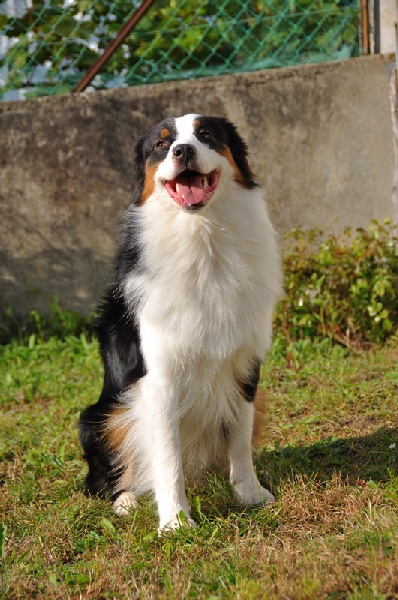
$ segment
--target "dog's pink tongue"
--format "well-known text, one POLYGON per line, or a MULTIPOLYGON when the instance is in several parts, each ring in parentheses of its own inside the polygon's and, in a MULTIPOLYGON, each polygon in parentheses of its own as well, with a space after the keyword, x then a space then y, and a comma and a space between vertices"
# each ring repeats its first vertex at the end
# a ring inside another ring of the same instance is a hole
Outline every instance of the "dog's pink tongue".
POLYGON ((193 177, 177 179, 177 184, 176 189, 178 197, 179 202, 184 206, 197 204, 201 202, 205 199, 206 195, 206 191, 203 187, 202 182, 202 176, 198 175, 193 177))
POLYGON ((193 185, 180 184, 179 188, 178 193, 184 205, 192 205, 197 204, 204 200, 206 194, 204 188, 193 185))

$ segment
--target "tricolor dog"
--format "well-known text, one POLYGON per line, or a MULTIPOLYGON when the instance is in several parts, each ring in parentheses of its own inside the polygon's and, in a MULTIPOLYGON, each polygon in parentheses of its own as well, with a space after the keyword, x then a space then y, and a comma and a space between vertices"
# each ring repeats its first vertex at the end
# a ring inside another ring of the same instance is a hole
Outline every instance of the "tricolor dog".
POLYGON ((275 499, 259 482, 254 471, 252 456, 252 438, 255 425, 255 401, 260 365, 271 343, 271 323, 274 304, 281 292, 281 269, 275 234, 269 219, 262 189, 255 181, 247 160, 247 148, 233 124, 221 118, 189 114, 181 117, 166 119, 152 129, 136 146, 136 185, 133 198, 124 215, 114 280, 102 305, 99 321, 99 338, 105 370, 102 394, 97 403, 83 411, 80 421, 80 436, 88 466, 87 485, 90 492, 112 499, 116 514, 125 515, 144 493, 153 493, 157 506, 160 530, 179 528, 182 520, 194 526, 185 492, 185 478, 197 480, 205 470, 214 468, 228 469, 231 486, 238 501, 244 504, 269 504, 275 499))

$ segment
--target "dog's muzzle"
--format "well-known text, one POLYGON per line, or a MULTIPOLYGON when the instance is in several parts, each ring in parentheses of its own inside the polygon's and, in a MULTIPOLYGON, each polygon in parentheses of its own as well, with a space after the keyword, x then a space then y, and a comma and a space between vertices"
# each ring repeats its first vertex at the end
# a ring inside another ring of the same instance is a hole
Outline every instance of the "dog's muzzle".
MULTIPOLYGON (((189 211, 201 209, 208 204, 218 185, 220 175, 220 171, 216 169, 206 174, 190 169, 186 169, 179 174, 174 179, 163 182, 170 197, 180 206, 184 209, 189 211)), ((176 149, 180 148, 177 145, 176 149)))

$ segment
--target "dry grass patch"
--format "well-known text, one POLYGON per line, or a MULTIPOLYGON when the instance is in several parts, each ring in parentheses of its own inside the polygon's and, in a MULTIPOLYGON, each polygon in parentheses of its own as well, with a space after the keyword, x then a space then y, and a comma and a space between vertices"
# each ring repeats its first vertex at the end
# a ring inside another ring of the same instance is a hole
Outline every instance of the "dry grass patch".
POLYGON ((155 507, 145 498, 137 510, 124 520, 114 516, 109 503, 85 496, 83 489, 85 469, 78 443, 76 426, 80 411, 98 395, 101 382, 101 369, 96 341, 74 338, 27 345, 14 343, 0 350, 4 368, 0 373, 2 434, 0 444, 1 494, 0 544, 2 565, 2 592, 4 598, 90 599, 94 598, 257 599, 393 600, 398 597, 398 514, 398 421, 396 406, 398 389, 397 342, 367 354, 355 354, 324 344, 298 348, 293 363, 275 349, 263 371, 263 384, 267 397, 267 422, 256 465, 260 480, 273 489, 278 499, 273 507, 244 509, 236 505, 225 478, 210 473, 204 488, 190 488, 189 497, 198 530, 184 530, 157 538, 155 507))

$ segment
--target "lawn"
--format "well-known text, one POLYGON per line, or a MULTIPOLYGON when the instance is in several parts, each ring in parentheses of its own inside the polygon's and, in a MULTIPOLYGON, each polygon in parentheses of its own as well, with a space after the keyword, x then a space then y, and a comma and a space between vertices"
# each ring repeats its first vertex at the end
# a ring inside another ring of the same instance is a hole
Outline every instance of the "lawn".
POLYGON ((137 510, 124 519, 114 515, 109 503, 84 495, 85 466, 76 434, 80 410, 97 399, 101 386, 102 372, 96 340, 88 334, 74 337, 42 339, 33 335, 23 341, 12 341, 0 347, 1 415, 0 459, 2 598, 113 598, 366 599, 398 599, 398 413, 398 340, 393 336, 387 344, 364 352, 345 349, 327 340, 321 342, 299 341, 286 354, 277 338, 262 372, 262 385, 266 402, 266 416, 262 444, 255 458, 259 479, 276 494, 277 502, 272 507, 243 509, 235 503, 225 479, 221 475, 208 474, 205 488, 190 488, 188 495, 199 528, 157 536, 155 508, 149 499, 144 499, 137 510))

